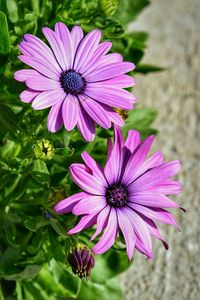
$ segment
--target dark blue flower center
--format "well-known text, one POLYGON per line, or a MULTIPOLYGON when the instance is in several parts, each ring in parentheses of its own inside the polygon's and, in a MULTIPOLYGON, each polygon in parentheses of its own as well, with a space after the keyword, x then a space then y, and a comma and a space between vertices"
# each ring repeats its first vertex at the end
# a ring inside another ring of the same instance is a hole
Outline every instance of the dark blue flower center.
POLYGON ((108 188, 106 192, 106 199, 108 204, 113 207, 122 207, 126 205, 128 201, 128 194, 127 190, 124 185, 120 184, 114 184, 108 188))
POLYGON ((60 79, 61 85, 65 92, 70 94, 75 95, 82 93, 85 89, 86 83, 84 78, 80 74, 73 70, 69 70, 67 71, 62 73, 60 79))

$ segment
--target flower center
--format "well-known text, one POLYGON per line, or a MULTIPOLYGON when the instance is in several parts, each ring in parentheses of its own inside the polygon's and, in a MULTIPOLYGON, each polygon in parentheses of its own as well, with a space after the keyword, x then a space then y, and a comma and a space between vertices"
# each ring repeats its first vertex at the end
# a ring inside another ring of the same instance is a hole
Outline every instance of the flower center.
POLYGON ((85 90, 86 83, 84 78, 78 73, 71 69, 67 71, 62 73, 60 79, 61 85, 65 92, 70 94, 75 95, 79 94, 85 90))
POLYGON ((108 188, 106 194, 106 198, 107 202, 110 206, 117 207, 122 207, 126 205, 128 200, 128 194, 127 190, 123 185, 119 184, 114 184, 108 188))

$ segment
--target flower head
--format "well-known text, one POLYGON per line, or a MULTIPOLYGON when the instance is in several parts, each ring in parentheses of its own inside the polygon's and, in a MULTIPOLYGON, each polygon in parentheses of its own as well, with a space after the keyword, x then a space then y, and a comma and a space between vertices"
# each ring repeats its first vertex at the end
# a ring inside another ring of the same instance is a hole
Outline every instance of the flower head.
POLYGON ((54 147, 52 143, 48 140, 44 139, 40 139, 42 140, 38 140, 34 146, 33 150, 36 157, 45 160, 50 160, 54 155, 54 147))
POLYGON ((20 94, 21 101, 32 104, 33 109, 38 110, 51 107, 48 117, 48 131, 55 132, 61 128, 63 123, 67 131, 71 130, 77 125, 85 140, 92 141, 95 135, 95 122, 104 128, 110 128, 112 122, 120 126, 124 125, 122 118, 116 113, 113 107, 120 108, 124 110, 131 110, 136 97, 122 88, 132 87, 135 83, 133 78, 124 74, 134 69, 134 64, 128 62, 124 62, 122 56, 116 53, 107 54, 112 45, 109 41, 100 43, 101 33, 98 29, 90 32, 84 37, 82 29, 78 26, 74 26, 70 32, 66 26, 61 22, 55 23, 55 31, 46 27, 42 29, 44 35, 49 43, 50 47, 45 44, 42 40, 30 34, 25 34, 19 48, 23 55, 18 56, 20 60, 32 68, 17 71, 14 76, 16 80, 24 82, 28 88, 20 94))
POLYGON ((149 258, 153 258, 151 235, 161 240, 166 248, 168 247, 167 243, 162 238, 154 221, 178 226, 172 214, 165 208, 176 208, 180 206, 165 195, 178 194, 181 190, 180 182, 170 180, 180 169, 180 165, 179 161, 164 162, 162 154, 159 151, 146 160, 146 158, 155 137, 151 136, 141 142, 139 132, 134 130, 129 131, 125 142, 120 130, 117 126, 115 129, 115 139, 113 145, 111 140, 108 141, 108 150, 107 161, 104 169, 86 152, 81 153, 85 164, 72 164, 70 168, 71 176, 77 185, 85 190, 59 202, 54 208, 57 213, 63 214, 71 212, 76 215, 83 215, 79 223, 67 233, 74 234, 96 224, 96 231, 92 238, 93 241, 100 233, 104 232, 93 249, 94 254, 100 254, 106 252, 114 243, 120 229, 122 233, 126 244, 128 257, 131 259, 136 249, 147 256, 149 258))
POLYGON ((95 263, 94 256, 92 252, 84 245, 78 245, 74 248, 72 248, 68 255, 68 261, 71 267, 74 274, 79 276, 82 279, 84 276, 87 280, 89 278, 91 270, 94 267, 95 263))

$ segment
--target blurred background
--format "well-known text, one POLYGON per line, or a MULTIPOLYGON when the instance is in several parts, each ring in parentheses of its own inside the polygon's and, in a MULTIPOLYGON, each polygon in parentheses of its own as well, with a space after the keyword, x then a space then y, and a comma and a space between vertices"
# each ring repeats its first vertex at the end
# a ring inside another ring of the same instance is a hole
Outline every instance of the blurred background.
POLYGON ((162 235, 168 239, 170 250, 165 251, 159 241, 154 241, 154 251, 155 257, 153 261, 147 261, 139 254, 135 253, 135 261, 130 268, 122 277, 125 290, 125 300, 200 300, 200 208, 199 189, 200 175, 199 171, 200 143, 200 102, 198 89, 200 80, 200 41, 199 36, 200 20, 199 16, 200 10, 200 1, 196 0, 153 0, 139 17, 136 23, 130 25, 130 30, 142 30, 150 32, 150 39, 143 63, 158 64, 168 68, 164 72, 152 73, 147 76, 137 75, 137 86, 134 90, 142 107, 152 107, 158 110, 158 116, 154 124, 159 130, 154 149, 161 149, 167 160, 182 159, 182 171, 179 178, 184 186, 183 193, 177 200, 187 210, 186 214, 178 211, 176 215, 181 228, 181 233, 172 227, 165 226, 162 235))

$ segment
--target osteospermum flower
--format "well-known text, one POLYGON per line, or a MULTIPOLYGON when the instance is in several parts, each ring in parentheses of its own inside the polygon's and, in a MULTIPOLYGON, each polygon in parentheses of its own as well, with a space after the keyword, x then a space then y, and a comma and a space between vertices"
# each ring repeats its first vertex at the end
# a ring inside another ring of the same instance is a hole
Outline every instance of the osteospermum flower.
POLYGON ((76 215, 83 215, 79 223, 67 233, 74 234, 96 224, 96 231, 92 237, 92 241, 104 230, 103 234, 93 249, 94 254, 100 254, 106 252, 114 243, 119 230, 122 232, 127 248, 127 252, 129 259, 131 259, 135 249, 146 255, 149 259, 153 257, 151 235, 161 240, 167 249, 168 246, 161 236, 154 221, 178 226, 172 214, 165 208, 176 208, 180 206, 171 200, 165 195, 178 194, 181 190, 180 182, 170 180, 180 169, 180 165, 179 161, 164 162, 162 154, 157 152, 147 160, 146 158, 155 137, 151 136, 141 142, 139 132, 131 129, 125 142, 119 128, 115 128, 115 140, 113 145, 110 139, 108 143, 108 155, 106 164, 104 169, 97 163, 93 159, 86 151, 81 154, 85 164, 72 164, 70 168, 71 176, 77 185, 85 191, 81 192, 59 202, 54 208, 57 213, 62 214, 71 212, 76 215))
POLYGON ((16 80, 23 82, 27 85, 28 89, 21 93, 20 97, 22 102, 31 103, 34 110, 38 110, 51 107, 48 117, 48 130, 55 133, 64 124, 67 131, 71 130, 77 125, 84 138, 88 141, 92 141, 95 135, 95 122, 104 128, 110 128, 112 122, 121 126, 124 125, 122 118, 114 111, 112 107, 120 108, 126 110, 132 109, 135 98, 132 94, 123 89, 134 85, 135 81, 132 77, 123 74, 134 69, 134 63, 123 62, 123 57, 119 54, 115 53, 107 54, 112 45, 109 41, 100 43, 101 33, 98 29, 90 32, 84 37, 82 29, 78 26, 74 26, 70 32, 66 26, 61 22, 55 23, 55 31, 46 27, 41 29, 48 42, 50 47, 45 44, 42 40, 30 34, 25 34, 19 48, 23 55, 18 56, 20 60, 32 68, 17 71, 14 76, 16 80))

